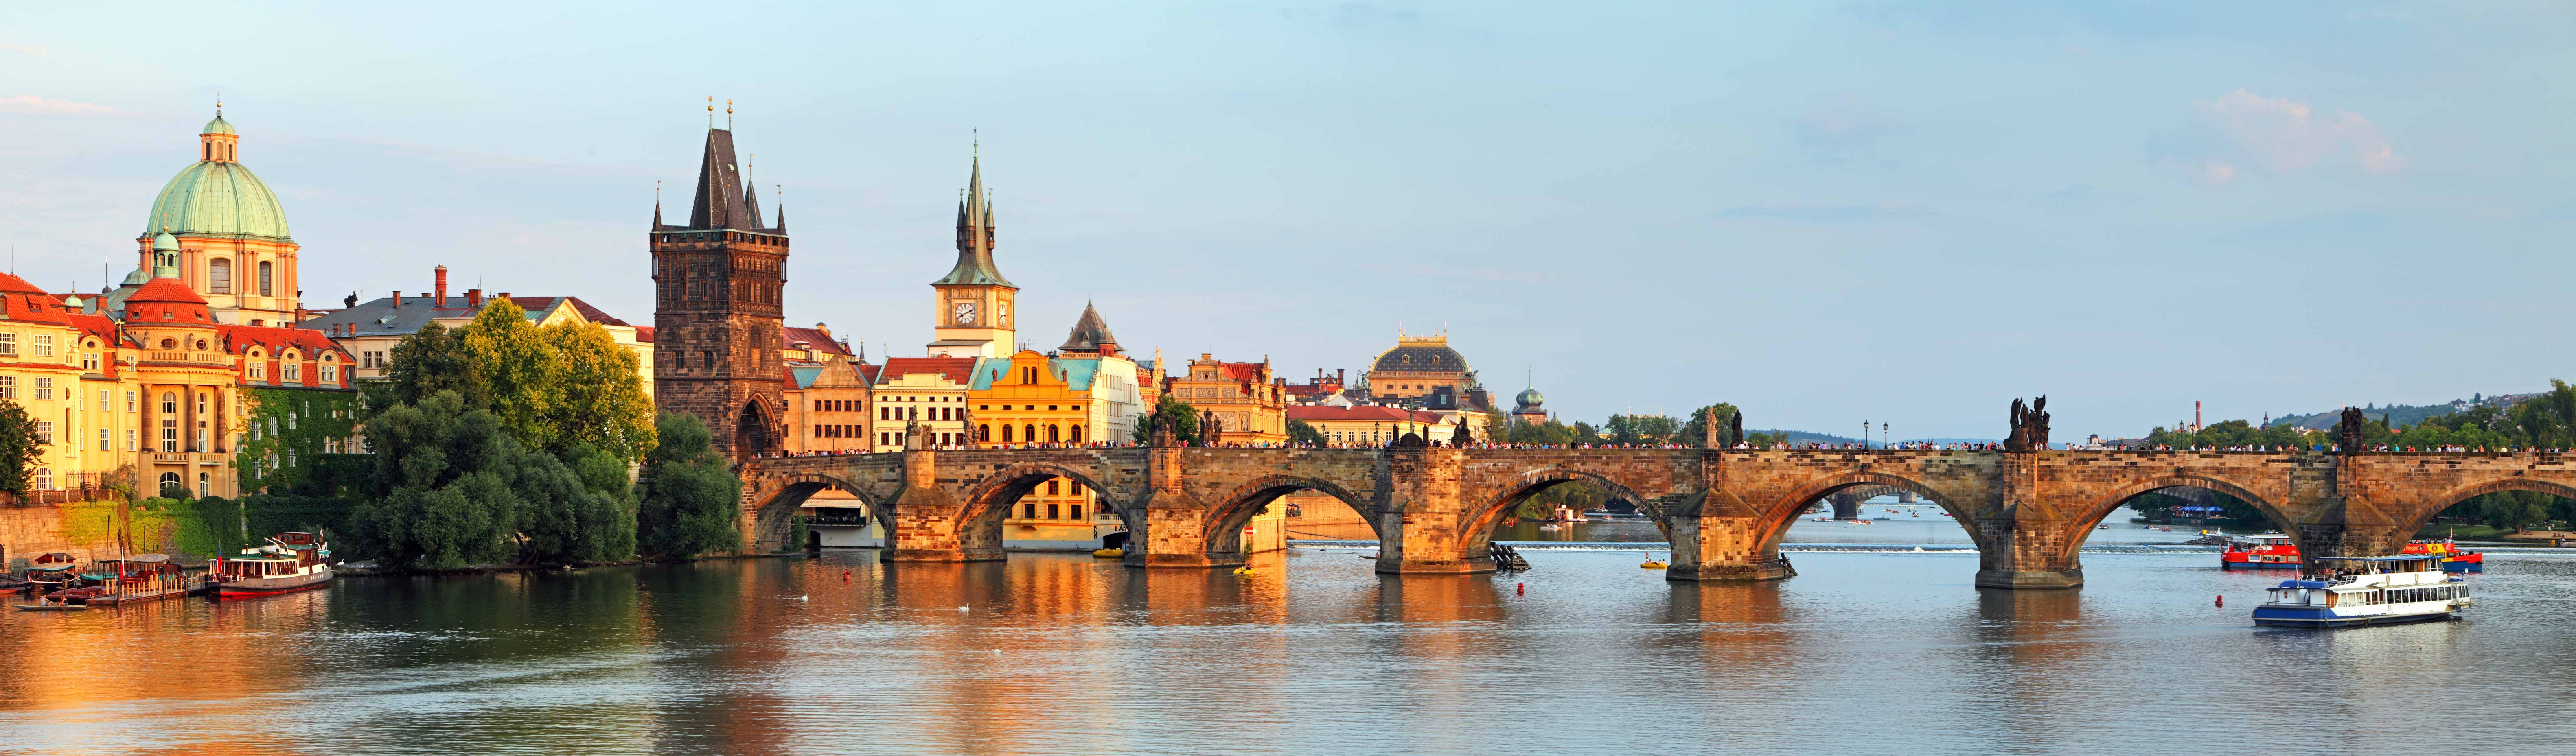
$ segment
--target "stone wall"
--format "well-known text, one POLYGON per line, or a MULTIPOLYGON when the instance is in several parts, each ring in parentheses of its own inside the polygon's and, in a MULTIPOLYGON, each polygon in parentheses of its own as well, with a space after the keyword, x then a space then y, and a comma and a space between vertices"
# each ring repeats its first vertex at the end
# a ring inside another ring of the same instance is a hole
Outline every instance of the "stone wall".
POLYGON ((25 569, 30 559, 47 552, 64 551, 83 561, 113 556, 113 545, 103 538, 75 544, 66 537, 61 508, 53 506, 21 507, 0 508, 0 558, 4 558, 6 567, 13 572, 25 569))

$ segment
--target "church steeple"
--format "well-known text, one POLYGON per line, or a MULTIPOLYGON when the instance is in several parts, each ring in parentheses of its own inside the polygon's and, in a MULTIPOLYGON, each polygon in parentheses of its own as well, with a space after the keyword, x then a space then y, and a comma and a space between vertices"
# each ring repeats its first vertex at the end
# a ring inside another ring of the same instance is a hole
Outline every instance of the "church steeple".
POLYGON ((1017 288, 998 272, 992 253, 996 243, 996 233, 988 195, 981 181, 979 155, 970 163, 970 181, 965 197, 959 206, 956 233, 957 262, 946 276, 936 281, 933 285, 994 285, 1017 288))
POLYGON ((745 182, 743 169, 736 161, 732 131, 727 129, 709 128, 688 226, 683 228, 694 230, 737 230, 774 233, 763 225, 758 208, 745 182))

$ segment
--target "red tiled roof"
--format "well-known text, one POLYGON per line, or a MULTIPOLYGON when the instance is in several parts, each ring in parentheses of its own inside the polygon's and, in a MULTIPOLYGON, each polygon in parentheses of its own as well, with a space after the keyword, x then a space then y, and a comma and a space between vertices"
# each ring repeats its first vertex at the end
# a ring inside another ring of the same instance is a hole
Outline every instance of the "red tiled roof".
POLYGON ((84 335, 98 338, 111 347, 121 347, 127 345, 120 342, 114 321, 104 315, 75 313, 66 312, 66 320, 72 326, 80 330, 84 335))
POLYGON ((864 383, 871 385, 875 385, 883 366, 860 363, 856 365, 864 383))
POLYGON ((962 385, 970 384, 977 359, 961 357, 929 357, 901 358, 887 358, 881 374, 889 378, 897 378, 910 374, 940 374, 950 381, 962 385))
POLYGON ((1222 374, 1234 379, 1242 381, 1260 381, 1260 373, 1264 365, 1260 363, 1221 362, 1220 367, 1222 374))
MULTIPOLYGON (((56 300, 40 292, 32 294, 14 292, 0 293, 0 316, 12 321, 61 324, 66 322, 66 309, 56 300)), ((6 282, 0 282, 0 286, 6 286, 6 282)))
POLYGON ((24 294, 45 295, 45 291, 33 285, 22 278, 6 272, 0 272, 0 293, 13 294, 24 294))
POLYGON ((1400 407, 1370 406, 1343 407, 1320 405, 1292 405, 1285 408, 1288 420, 1357 422, 1414 422, 1435 424, 1443 420, 1437 413, 1408 410, 1400 407))
POLYGON ((637 336, 638 343, 655 343, 656 328, 652 326, 636 326, 637 336))
POLYGON ((791 346, 797 342, 809 342, 815 351, 828 354, 850 356, 850 352, 844 348, 827 333, 818 329, 797 327, 782 327, 783 343, 791 346))
POLYGON ((320 331, 302 328, 234 325, 219 325, 217 329, 226 353, 243 354, 252 346, 262 347, 273 353, 291 347, 309 355, 316 355, 328 351, 345 355, 349 354, 320 331))
POLYGON ((130 304, 139 302, 152 303, 186 303, 203 305, 208 302, 175 278, 154 278, 144 284, 125 300, 130 304))

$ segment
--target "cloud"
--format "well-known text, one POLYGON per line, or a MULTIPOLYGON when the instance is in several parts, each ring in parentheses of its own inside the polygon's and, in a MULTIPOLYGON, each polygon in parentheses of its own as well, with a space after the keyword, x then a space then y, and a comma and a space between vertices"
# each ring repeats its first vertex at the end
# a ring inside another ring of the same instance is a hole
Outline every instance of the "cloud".
POLYGON ((36 57, 48 57, 47 49, 42 46, 36 46, 22 45, 4 42, 0 42, 0 51, 16 52, 36 57))
POLYGON ((50 115, 89 114, 99 114, 116 112, 115 108, 97 104, 47 98, 31 95, 19 95, 12 97, 0 98, 0 112, 24 113, 50 115))
MULTIPOLYGON (((2402 167, 2404 161, 2378 127, 2368 119, 2348 110, 2325 115, 2310 105, 2285 98, 2266 98, 2242 89, 2211 101, 2195 101, 2194 106, 2206 123, 2265 170, 2275 173, 2288 173, 2349 160, 2371 173, 2390 173, 2402 167)), ((2202 169, 2220 183, 2235 176, 2236 169, 2224 162, 2212 161, 2202 169)))

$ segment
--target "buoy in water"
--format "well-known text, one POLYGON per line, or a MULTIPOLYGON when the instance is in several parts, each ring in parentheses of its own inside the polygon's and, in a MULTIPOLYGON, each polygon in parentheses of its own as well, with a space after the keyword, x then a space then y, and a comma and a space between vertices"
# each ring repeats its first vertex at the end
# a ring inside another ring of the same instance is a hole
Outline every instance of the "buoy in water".
POLYGON ((1516 583, 1516 595, 1525 595, 1526 591, 1526 587, 1525 584, 1516 583))
POLYGON ((852 572, 845 571, 842 577, 845 584, 851 582, 852 572))
POLYGON ((2224 600, 2223 595, 2217 595, 2215 602, 2215 606, 2222 609, 2224 605, 2224 600))

